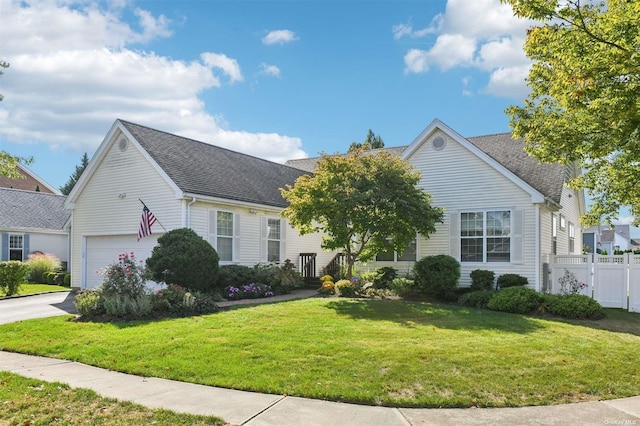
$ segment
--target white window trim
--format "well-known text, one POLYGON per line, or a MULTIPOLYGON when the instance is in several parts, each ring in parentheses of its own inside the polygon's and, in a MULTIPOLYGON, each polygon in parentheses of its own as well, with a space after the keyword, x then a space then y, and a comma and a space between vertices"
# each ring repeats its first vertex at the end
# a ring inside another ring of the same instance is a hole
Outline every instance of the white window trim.
POLYGON ((261 262, 276 263, 284 262, 286 259, 286 236, 287 220, 279 216, 261 216, 261 245, 260 256, 261 262), (269 234, 268 225, 269 219, 274 220, 278 220, 280 223, 280 249, 279 260, 274 262, 268 259, 268 241, 277 241, 268 239, 269 234))
POLYGON ((21 250, 21 261, 25 261, 26 260, 25 251, 25 234, 13 233, 8 233, 7 248, 7 259, 11 259, 11 252, 14 251, 21 250), (13 248, 11 245, 12 237, 20 237, 21 247, 19 248, 13 248))
POLYGON ((230 238, 232 245, 232 260, 220 260, 219 264, 232 264, 238 262, 239 244, 239 218, 238 214, 230 210, 220 209, 209 209, 209 243, 218 251, 218 236, 217 231, 218 213, 228 213, 232 214, 232 236, 221 236, 224 238, 230 238))
POLYGON ((457 246, 456 257, 462 264, 469 265, 491 265, 500 264, 505 265, 522 263, 522 228, 523 218, 516 219, 516 214, 522 215, 522 211, 512 208, 489 208, 481 209, 472 208, 461 210, 452 216, 451 221, 456 220, 455 226, 450 227, 451 237, 454 242, 457 246), (461 221, 463 213, 483 213, 482 257, 482 261, 462 261, 462 240, 466 239, 481 238, 479 237, 464 237, 461 235, 462 225, 461 221), (508 236, 487 236, 487 212, 509 212, 510 220, 510 232, 508 236), (510 238, 509 262, 495 261, 487 261, 487 238, 510 238), (515 232, 518 226, 520 227, 520 233, 515 232), (457 232, 455 238, 453 232, 457 232))
POLYGON ((415 259, 413 260, 403 260, 399 259, 399 255, 397 250, 393 250, 393 259, 391 260, 377 260, 377 254, 376 256, 373 260, 376 262, 395 262, 393 263, 402 262, 415 262, 420 259, 419 254, 419 250, 418 237, 416 234, 416 237, 411 241, 415 241, 415 252, 416 250, 415 259))

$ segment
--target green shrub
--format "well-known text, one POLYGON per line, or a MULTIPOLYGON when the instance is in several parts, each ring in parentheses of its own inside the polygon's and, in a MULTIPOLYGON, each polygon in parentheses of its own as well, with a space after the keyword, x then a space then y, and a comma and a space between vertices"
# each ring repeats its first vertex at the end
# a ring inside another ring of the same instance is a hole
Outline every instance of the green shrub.
POLYGON ((462 306, 466 306, 479 308, 486 309, 490 300, 496 295, 496 292, 492 290, 479 290, 463 294, 458 299, 458 304, 462 306))
POLYGON ((45 282, 45 283, 50 285, 54 285, 56 284, 56 280, 57 272, 47 272, 44 274, 45 282))
POLYGON ((74 300, 74 304, 78 312, 82 316, 97 316, 105 313, 104 307, 102 301, 102 296, 100 290, 84 290, 77 293, 74 300))
POLYGON ((216 287, 219 265, 219 256, 211 245, 192 230, 187 228, 171 230, 158 239, 158 244, 153 250, 151 256, 147 260, 147 265, 154 280, 168 284, 176 284, 189 289, 210 292, 214 291, 216 287))
POLYGON ((247 284, 254 282, 260 282, 266 280, 266 277, 261 279, 259 275, 261 271, 251 267, 242 265, 223 265, 219 267, 218 278, 218 286, 222 288, 230 286, 237 286, 247 284))
POLYGON ((357 290, 357 285, 353 282, 349 280, 343 279, 336 282, 334 286, 335 294, 340 297, 355 297, 357 290))
POLYGON ((457 286, 460 275, 460 263, 454 258, 447 255, 436 255, 422 258, 414 265, 415 280, 415 284, 418 289, 427 296, 438 300, 449 301, 456 300, 455 290, 457 286))
POLYGON ((30 270, 29 281, 36 283, 48 283, 46 280, 45 274, 51 272, 57 272, 62 269, 62 265, 59 259, 55 255, 46 253, 36 252, 37 253, 30 254, 26 263, 29 265, 30 270))
POLYGON ((398 277, 393 279, 390 286, 391 291, 397 295, 401 297, 410 297, 415 295, 416 291, 414 280, 406 277, 398 277))
POLYGON ((128 295, 112 294, 108 294, 102 293, 102 302, 104 306, 105 313, 110 316, 121 318, 133 317, 138 318, 147 316, 153 311, 153 300, 151 296, 147 294, 143 294, 136 297, 132 297, 128 295))
POLYGON ((64 276, 63 281, 63 285, 66 287, 70 287, 71 285, 71 274, 69 273, 65 273, 64 276))
POLYGON ((555 295, 546 295, 545 298, 547 312, 553 315, 571 319, 589 319, 594 320, 601 319, 604 315, 602 307, 597 301, 588 296, 577 294, 559 294, 555 295))
POLYGON ((303 277, 295 270, 295 266, 288 258, 283 264, 274 264, 259 266, 256 267, 263 270, 258 274, 258 278, 257 282, 262 282, 260 279, 260 274, 265 274, 267 283, 271 286, 274 293, 277 294, 286 294, 297 288, 301 287, 303 283, 303 277))
POLYGON ((497 292, 488 302, 487 307, 492 310, 504 312, 524 314, 537 310, 542 303, 544 299, 542 295, 534 290, 526 287, 517 286, 503 289, 497 292))
POLYGON ((473 291, 486 290, 492 290, 494 287, 495 275, 495 271, 483 270, 478 269, 471 272, 470 275, 472 281, 470 287, 473 291))
POLYGON ((372 281, 375 288, 382 289, 386 289, 390 288, 391 283, 397 276, 397 272, 395 268, 387 266, 376 269, 373 277, 372 281))
POLYGON ((0 263, 0 290, 7 296, 16 295, 19 291, 22 283, 26 282, 30 272, 29 267, 25 262, 17 261, 4 261, 0 263))
POLYGON ((528 280, 527 278, 517 274, 503 274, 498 277, 497 282, 497 287, 500 289, 508 288, 509 287, 524 286, 528 285, 528 280))

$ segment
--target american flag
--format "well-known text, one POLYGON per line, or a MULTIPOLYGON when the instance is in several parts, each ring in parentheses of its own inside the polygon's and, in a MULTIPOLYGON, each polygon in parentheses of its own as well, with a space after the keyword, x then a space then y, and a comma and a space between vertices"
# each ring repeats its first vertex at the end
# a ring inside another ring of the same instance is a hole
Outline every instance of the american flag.
POLYGON ((156 219, 152 212, 148 209, 146 205, 143 208, 141 220, 139 227, 138 237, 138 241, 144 237, 152 234, 151 227, 156 221, 156 219))

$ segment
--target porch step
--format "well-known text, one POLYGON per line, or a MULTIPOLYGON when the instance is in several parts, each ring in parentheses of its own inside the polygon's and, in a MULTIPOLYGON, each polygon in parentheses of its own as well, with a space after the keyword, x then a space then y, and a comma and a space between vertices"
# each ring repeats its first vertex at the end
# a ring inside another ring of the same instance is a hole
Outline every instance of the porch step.
POLYGON ((306 277, 308 278, 304 278, 304 283, 301 288, 312 289, 317 289, 321 287, 320 277, 306 277))

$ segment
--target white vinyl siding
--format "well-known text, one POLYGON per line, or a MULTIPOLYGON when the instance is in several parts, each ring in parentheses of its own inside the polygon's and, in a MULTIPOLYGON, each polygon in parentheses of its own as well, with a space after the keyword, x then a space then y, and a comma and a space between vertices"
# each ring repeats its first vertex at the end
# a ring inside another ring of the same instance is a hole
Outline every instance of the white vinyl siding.
MULTIPOLYGON (((182 200, 177 199, 174 189, 131 143, 126 151, 119 151, 117 142, 105 154, 104 158, 75 202, 71 232, 71 244, 72 256, 70 264, 73 287, 80 287, 87 274, 96 272, 86 270, 86 254, 83 239, 89 236, 129 235, 137 237, 138 230, 143 206, 139 200, 143 201, 158 220, 152 227, 153 236, 157 237, 164 233, 162 224, 167 230, 184 227, 182 200)), ((147 236, 131 248, 146 246, 147 236)), ((117 261, 117 259, 104 259, 108 262, 117 261)))
POLYGON ((519 187, 511 180, 466 148, 444 133, 437 131, 426 140, 407 160, 421 172, 422 179, 419 186, 432 196, 432 205, 444 208, 446 212, 444 222, 436 225, 436 231, 427 238, 419 238, 417 251, 420 257, 431 255, 448 254, 460 261, 460 213, 478 211, 504 211, 508 210, 512 212, 511 247, 511 262, 501 262, 479 263, 461 262, 460 286, 470 285, 470 272, 486 264, 499 275, 506 273, 516 273, 527 277, 531 286, 535 283, 537 275, 536 265, 537 211, 530 194, 519 187), (443 150, 435 151, 429 142, 435 135, 441 135, 448 140, 443 150))

